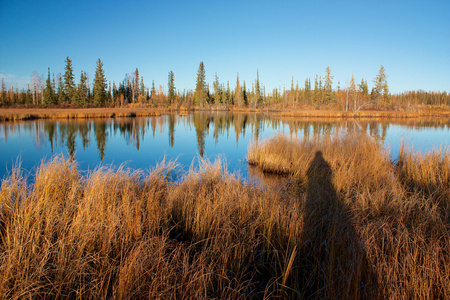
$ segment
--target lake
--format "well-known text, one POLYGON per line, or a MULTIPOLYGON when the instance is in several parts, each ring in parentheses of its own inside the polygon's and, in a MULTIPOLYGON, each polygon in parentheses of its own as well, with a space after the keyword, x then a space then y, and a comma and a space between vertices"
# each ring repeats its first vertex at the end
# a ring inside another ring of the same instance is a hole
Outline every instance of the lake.
POLYGON ((173 114, 154 117, 83 120, 42 120, 7 123, 0 123, 0 178, 5 178, 19 159, 23 168, 32 176, 42 159, 50 159, 53 155, 61 154, 76 161, 81 171, 88 171, 100 166, 123 166, 128 168, 148 170, 163 160, 176 160, 182 169, 187 171, 191 165, 197 166, 200 158, 213 161, 220 157, 225 159, 229 172, 238 172, 244 179, 250 174, 246 160, 248 143, 252 141, 259 141, 279 133, 301 138, 334 133, 364 131, 388 149, 393 160, 397 157, 400 145, 404 143, 423 153, 435 149, 448 149, 450 142, 450 119, 372 120, 329 120, 281 118, 260 114, 253 114, 218 112, 197 112, 183 115, 173 114))

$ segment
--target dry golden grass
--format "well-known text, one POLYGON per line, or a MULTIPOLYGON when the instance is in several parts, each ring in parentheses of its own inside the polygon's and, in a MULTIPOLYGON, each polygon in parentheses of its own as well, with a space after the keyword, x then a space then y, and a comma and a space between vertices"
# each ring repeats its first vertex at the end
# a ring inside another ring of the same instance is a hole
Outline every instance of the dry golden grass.
POLYGON ((176 112, 184 114, 188 111, 221 111, 241 112, 254 113, 268 113, 275 116, 302 118, 328 118, 337 119, 368 118, 372 119, 377 118, 401 119, 410 118, 439 117, 450 118, 450 113, 447 108, 419 107, 414 111, 386 111, 364 110, 359 111, 355 114, 352 112, 347 112, 329 107, 324 109, 316 109, 309 107, 292 109, 278 106, 277 105, 257 108, 243 107, 221 106, 195 107, 191 105, 173 105, 169 107, 159 107, 155 108, 147 105, 137 103, 135 104, 129 104, 125 107, 105 108, 29 108, 25 107, 21 108, 0 108, 0 121, 13 121, 37 119, 75 119, 124 117, 139 117, 160 115, 164 113, 176 112))
POLYGON ((168 111, 164 109, 149 108, 143 107, 135 107, 130 105, 129 107, 117 108, 6 108, 0 109, 0 121, 14 121, 36 119, 76 119, 101 118, 124 117, 155 116, 168 111))
POLYGON ((285 193, 292 195, 297 193, 306 197, 304 210, 306 223, 302 229, 304 236, 303 240, 310 244, 308 249, 312 249, 313 273, 320 273, 316 266, 323 266, 325 272, 317 275, 325 290, 318 293, 329 297, 358 298, 416 298, 423 299, 448 298, 450 289, 450 254, 450 209, 449 152, 436 152, 422 156, 409 149, 402 148, 396 165, 389 160, 387 152, 365 135, 351 135, 341 138, 329 136, 304 140, 293 140, 280 136, 249 146, 248 162, 267 172, 292 174, 292 187, 285 193))
POLYGON ((450 298, 449 215, 449 154, 418 156, 404 148, 397 164, 390 163, 387 153, 373 141, 363 135, 305 140, 291 140, 278 136, 249 148, 249 161, 271 172, 288 173, 289 180, 267 186, 258 186, 246 183, 227 172, 220 160, 213 163, 203 161, 198 170, 191 170, 178 182, 171 181, 170 173, 176 172, 175 164, 163 162, 147 175, 140 171, 98 169, 84 176, 78 173, 76 165, 60 157, 41 165, 32 185, 21 177, 20 166, 2 182, 0 193, 0 296, 5 299, 46 298, 102 299, 109 298, 193 299, 294 298, 434 298, 450 298))

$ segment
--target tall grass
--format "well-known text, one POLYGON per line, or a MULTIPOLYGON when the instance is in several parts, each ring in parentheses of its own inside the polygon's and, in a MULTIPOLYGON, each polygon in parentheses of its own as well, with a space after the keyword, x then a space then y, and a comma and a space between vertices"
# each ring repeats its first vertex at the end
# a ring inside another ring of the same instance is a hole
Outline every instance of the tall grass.
POLYGON ((287 194, 306 194, 304 210, 305 216, 301 244, 305 255, 311 256, 303 266, 308 265, 315 281, 312 293, 332 298, 414 298, 425 299, 448 298, 450 289, 450 225, 450 209, 449 152, 434 152, 423 156, 405 147, 400 150, 398 162, 393 163, 384 149, 365 135, 348 135, 344 137, 332 136, 302 140, 291 140, 283 136, 277 136, 258 144, 249 145, 248 162, 267 172, 292 174, 292 185, 287 194), (321 160, 317 162, 318 153, 321 160))
POLYGON ((397 164, 390 163, 387 153, 365 136, 330 137, 300 141, 278 136, 250 147, 249 162, 272 172, 289 174, 286 180, 265 186, 249 184, 227 172, 220 160, 213 163, 203 161, 198 169, 191 169, 179 182, 172 182, 170 174, 177 169, 173 163, 163 163, 147 174, 140 171, 98 169, 84 176, 79 173, 75 164, 59 156, 39 167, 33 184, 28 184, 17 167, 2 183, 0 194, 1 243, 0 248, 0 296, 9 299, 33 298, 117 299, 141 298, 162 299, 325 298, 449 298, 450 280, 448 193, 448 154, 436 158, 418 157, 410 150, 404 149, 397 164), (435 169, 432 185, 426 169, 435 169))

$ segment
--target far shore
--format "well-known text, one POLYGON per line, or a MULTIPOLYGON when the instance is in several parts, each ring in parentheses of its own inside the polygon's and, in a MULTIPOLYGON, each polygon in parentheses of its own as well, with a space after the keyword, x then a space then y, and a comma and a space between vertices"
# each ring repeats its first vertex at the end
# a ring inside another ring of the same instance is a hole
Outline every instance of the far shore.
POLYGON ((177 113, 184 114, 196 111, 222 111, 246 113, 261 113, 270 114, 274 116, 308 118, 341 118, 345 119, 350 118, 408 118, 439 117, 450 118, 450 111, 439 109, 426 109, 415 111, 396 111, 374 110, 361 110, 355 113, 351 111, 316 109, 312 109, 308 108, 304 109, 297 108, 293 109, 282 109, 270 107, 254 108, 214 107, 215 106, 201 108, 199 107, 176 107, 161 108, 128 106, 126 107, 104 108, 41 108, 31 107, 0 108, 0 121, 13 121, 43 119, 79 119, 102 118, 131 117, 140 117, 155 116, 170 113, 177 113))

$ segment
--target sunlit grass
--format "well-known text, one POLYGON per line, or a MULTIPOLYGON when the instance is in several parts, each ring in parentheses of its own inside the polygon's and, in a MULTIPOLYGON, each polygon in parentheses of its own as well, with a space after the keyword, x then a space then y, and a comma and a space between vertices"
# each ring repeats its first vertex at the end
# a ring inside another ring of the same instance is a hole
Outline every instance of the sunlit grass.
POLYGON ((0 248, 0 295, 7 299, 36 298, 65 298, 88 299, 119 298, 179 299, 302 298, 446 298, 450 297, 449 157, 447 152, 419 155, 406 148, 401 149, 398 162, 392 163, 387 152, 364 134, 339 137, 330 136, 300 140, 277 136, 250 146, 247 160, 257 168, 287 176, 276 184, 260 186, 247 183, 227 171, 220 159, 213 163, 202 161, 197 169, 192 169, 180 180, 175 182, 167 175, 176 170, 176 164, 164 162, 147 174, 122 168, 115 170, 102 168, 85 175, 79 173, 75 164, 59 156, 39 167, 33 184, 27 183, 18 166, 2 183, 0 194, 1 243, 0 248))

